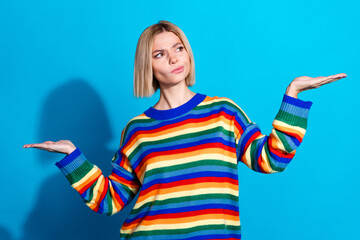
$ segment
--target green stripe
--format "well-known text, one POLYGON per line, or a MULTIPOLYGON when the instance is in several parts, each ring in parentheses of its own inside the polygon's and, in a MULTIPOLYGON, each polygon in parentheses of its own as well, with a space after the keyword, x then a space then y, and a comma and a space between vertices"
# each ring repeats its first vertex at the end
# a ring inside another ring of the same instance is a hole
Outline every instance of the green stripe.
POLYGON ((203 131, 184 134, 177 136, 169 138, 153 141, 143 142, 136 147, 131 153, 128 158, 129 160, 132 159, 135 154, 142 149, 148 146, 150 146, 154 147, 157 145, 165 143, 170 143, 174 141, 186 139, 190 139, 196 137, 217 132, 221 132, 226 136, 233 138, 234 138, 234 133, 226 130, 222 127, 220 126, 215 128, 209 129, 203 131))
POLYGON ((131 234, 127 234, 121 233, 120 236, 124 238, 133 237, 147 236, 166 235, 176 235, 193 233, 198 231, 209 230, 230 230, 239 231, 239 234, 241 230, 241 226, 237 226, 227 225, 223 224, 225 225, 211 225, 199 226, 190 228, 182 229, 174 229, 158 230, 138 231, 131 234))
POLYGON ((94 165, 92 164, 87 160, 86 160, 77 168, 72 172, 70 174, 66 175, 66 177, 71 184, 78 182, 81 179, 93 169, 94 165))
POLYGON ((96 184, 96 183, 98 180, 93 183, 95 184, 92 184, 88 190, 89 192, 89 196, 88 200, 84 201, 87 203, 89 203, 93 197, 93 194, 94 188, 96 184))
POLYGON ((277 115, 275 119, 283 122, 290 125, 294 126, 298 126, 304 129, 308 128, 307 127, 307 118, 305 118, 299 117, 284 111, 280 110, 277 115))
POLYGON ((284 168, 282 168, 275 166, 272 160, 274 159, 270 156, 270 152, 267 144, 263 145, 265 146, 265 151, 268 158, 271 169, 276 172, 280 172, 284 170, 284 168))
POLYGON ((161 170, 157 169, 150 170, 146 172, 145 178, 147 178, 155 174, 158 174, 159 172, 163 173, 166 172, 166 173, 170 172, 177 171, 185 169, 189 169, 194 167, 203 166, 221 166, 231 168, 233 169, 237 169, 237 165, 232 163, 219 160, 215 159, 216 160, 202 160, 194 162, 186 163, 174 166, 164 167, 161 168, 161 170))
POLYGON ((222 101, 215 102, 208 104, 195 107, 194 110, 202 110, 214 107, 215 106, 221 106, 226 105, 230 107, 231 108, 233 108, 238 111, 241 115, 246 121, 246 123, 250 123, 250 121, 242 109, 236 105, 226 100, 220 100, 222 101))
POLYGON ((109 186, 108 191, 106 195, 108 207, 108 210, 107 215, 111 215, 113 210, 112 203, 112 198, 110 190, 110 183, 109 181, 109 186))
POLYGON ((157 120, 149 118, 148 118, 144 119, 133 119, 129 122, 128 123, 125 127, 124 130, 124 136, 121 142, 121 146, 122 145, 124 140, 129 136, 127 136, 128 134, 128 129, 133 125, 138 124, 142 125, 140 124, 145 124, 145 125, 153 122, 157 120))
POLYGON ((257 139, 253 141, 250 145, 250 153, 251 169, 255 171, 256 171, 255 164, 257 160, 256 157, 257 147, 256 149, 257 143, 257 142, 263 139, 264 138, 259 138, 261 139, 257 139))
POLYGON ((289 153, 293 151, 294 149, 293 150, 287 141, 284 135, 285 134, 275 129, 275 131, 280 140, 283 144, 285 149, 285 151, 289 153))
POLYGON ((179 203, 180 203, 199 200, 218 199, 224 199, 231 200, 235 202, 238 202, 238 197, 230 194, 200 194, 202 195, 191 196, 179 197, 170 199, 162 200, 158 200, 151 202, 149 202, 143 205, 138 209, 133 209, 130 214, 131 215, 136 214, 142 210, 144 208, 150 207, 153 206, 160 206, 168 204, 179 203))

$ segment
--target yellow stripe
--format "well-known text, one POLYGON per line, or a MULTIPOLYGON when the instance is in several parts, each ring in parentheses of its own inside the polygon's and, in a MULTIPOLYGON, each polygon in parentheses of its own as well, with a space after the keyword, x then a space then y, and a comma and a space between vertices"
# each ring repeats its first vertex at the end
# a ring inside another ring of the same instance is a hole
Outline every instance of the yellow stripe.
POLYGON ((263 171, 265 171, 267 173, 275 172, 271 167, 269 162, 268 155, 267 156, 265 148, 263 148, 261 153, 262 161, 263 164, 261 165, 263 169, 263 171))
MULTIPOLYGON (((223 225, 240 226, 240 221, 235 221, 223 219, 210 219, 208 220, 201 220, 183 223, 179 223, 175 224, 171 223, 167 224, 145 225, 139 225, 136 231, 150 231, 155 229, 158 230, 169 230, 174 229, 172 230, 181 229, 186 229, 199 226, 214 225, 223 225)), ((133 230, 135 229, 130 229, 126 230, 122 228, 121 233, 129 234, 135 231, 133 230)))
POLYGON ((155 195, 152 195, 142 201, 139 201, 139 197, 133 209, 138 209, 140 208, 147 203, 152 202, 158 200, 163 200, 182 197, 187 196, 197 196, 203 194, 229 194, 238 197, 238 189, 236 190, 229 188, 221 187, 223 188, 205 188, 201 189, 187 190, 179 191, 171 193, 155 195))
MULTIPOLYGON (((104 186, 104 177, 102 174, 98 179, 98 180, 95 185, 95 186, 92 191, 93 195, 92 199, 86 204, 92 209, 99 205, 98 200, 99 202, 98 196, 101 197, 101 191, 99 195, 99 192, 100 186, 104 186)), ((100 188, 103 189, 103 188, 104 187, 100 188)))
POLYGON ((73 183, 71 186, 76 189, 77 189, 77 187, 81 185, 90 178, 98 171, 101 171, 98 167, 94 165, 94 167, 82 178, 77 182, 73 183))
POLYGON ((212 124, 204 125, 206 126, 187 128, 183 128, 179 131, 170 132, 168 133, 153 137, 141 137, 141 141, 136 141, 139 139, 133 139, 137 142, 136 143, 126 151, 126 155, 130 155, 139 145, 139 144, 147 142, 157 141, 175 137, 187 134, 195 133, 206 130, 221 126, 226 130, 229 131, 231 130, 231 126, 222 121, 220 121, 212 124), (218 123, 221 122, 221 124, 218 123))
POLYGON ((146 170, 147 172, 154 169, 180 165, 185 163, 189 163, 196 162, 202 160, 212 160, 216 161, 220 160, 226 162, 236 164, 236 162, 234 158, 222 154, 218 154, 214 153, 215 154, 201 154, 193 156, 183 158, 179 158, 173 159, 177 161, 155 161, 148 164, 146 170))
POLYGON ((270 137, 274 137, 272 138, 276 141, 272 141, 272 147, 275 149, 279 149, 277 150, 285 151, 286 153, 285 148, 282 142, 276 133, 275 129, 273 129, 271 134, 270 137))
POLYGON ((284 122, 278 120, 274 120, 273 122, 273 126, 276 127, 277 127, 277 126, 281 128, 281 127, 285 129, 290 132, 294 132, 294 133, 299 135, 299 136, 303 137, 306 131, 307 130, 297 126, 294 126, 290 125, 284 122))

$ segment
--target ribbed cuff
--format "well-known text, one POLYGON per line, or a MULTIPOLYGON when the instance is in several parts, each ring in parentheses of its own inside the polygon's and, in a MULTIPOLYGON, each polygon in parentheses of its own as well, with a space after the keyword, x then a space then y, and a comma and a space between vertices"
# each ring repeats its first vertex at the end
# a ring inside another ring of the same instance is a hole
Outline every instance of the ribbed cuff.
POLYGON ((297 106, 303 108, 310 109, 310 108, 313 103, 310 101, 304 101, 300 99, 292 97, 288 95, 284 94, 283 101, 284 102, 286 102, 292 105, 297 106))
POLYGON ((307 120, 309 112, 310 109, 313 103, 310 101, 305 101, 286 95, 284 95, 282 103, 279 111, 276 117, 276 120, 279 120, 291 125, 298 126, 299 126, 306 129, 307 125, 307 120))
POLYGON ((84 164, 87 161, 85 157, 83 156, 81 151, 79 150, 81 149, 76 148, 73 152, 66 156, 61 160, 55 163, 56 166, 62 171, 65 176, 67 176, 72 173, 76 170, 78 170, 80 166, 84 164))

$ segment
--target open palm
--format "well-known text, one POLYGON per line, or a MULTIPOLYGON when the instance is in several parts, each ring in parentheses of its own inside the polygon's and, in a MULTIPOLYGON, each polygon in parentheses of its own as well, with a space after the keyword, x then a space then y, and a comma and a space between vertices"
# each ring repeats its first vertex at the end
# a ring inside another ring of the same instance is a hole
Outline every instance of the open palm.
POLYGON ((56 142, 50 141, 46 141, 42 143, 28 144, 26 144, 22 147, 25 148, 35 148, 52 152, 60 153, 69 154, 76 149, 76 148, 72 142, 68 140, 61 140, 56 142))
POLYGON ((339 74, 328 76, 322 76, 313 78, 311 77, 306 76, 298 77, 293 80, 293 83, 299 87, 297 88, 301 90, 299 91, 305 91, 305 90, 317 88, 325 84, 327 84, 338 80, 347 76, 346 75, 345 73, 341 73, 339 74))

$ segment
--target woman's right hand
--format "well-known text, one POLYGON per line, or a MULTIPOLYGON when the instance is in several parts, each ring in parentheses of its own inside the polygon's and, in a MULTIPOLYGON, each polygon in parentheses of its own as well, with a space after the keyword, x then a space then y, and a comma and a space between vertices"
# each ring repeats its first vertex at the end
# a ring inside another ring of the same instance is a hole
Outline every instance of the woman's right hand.
POLYGON ((68 140, 61 140, 56 142, 50 141, 46 141, 42 143, 28 144, 26 144, 22 147, 25 148, 35 148, 52 152, 60 153, 69 154, 75 150, 76 148, 72 142, 68 140))

